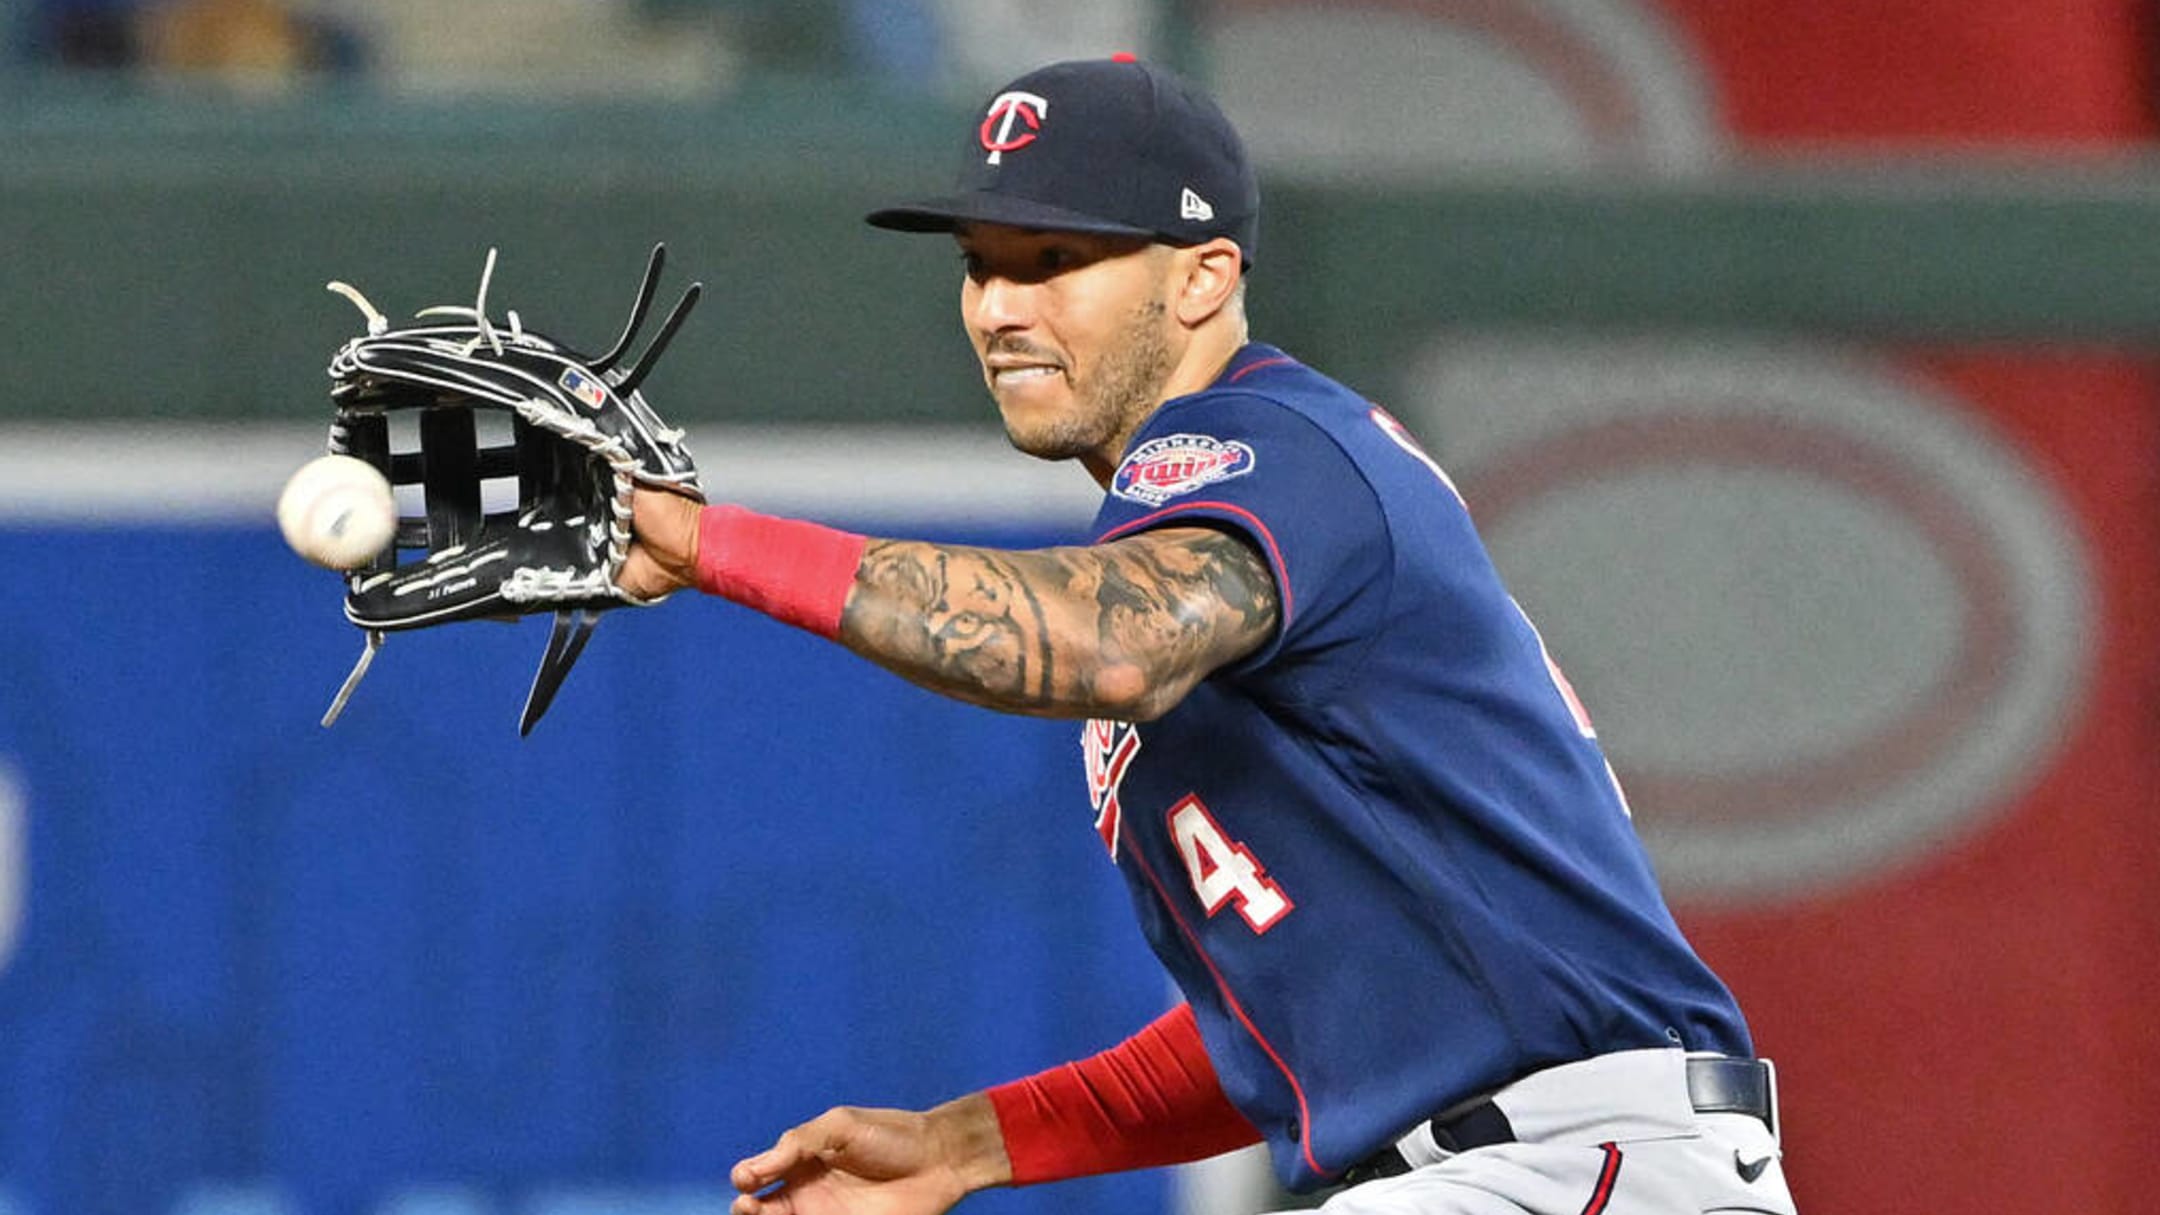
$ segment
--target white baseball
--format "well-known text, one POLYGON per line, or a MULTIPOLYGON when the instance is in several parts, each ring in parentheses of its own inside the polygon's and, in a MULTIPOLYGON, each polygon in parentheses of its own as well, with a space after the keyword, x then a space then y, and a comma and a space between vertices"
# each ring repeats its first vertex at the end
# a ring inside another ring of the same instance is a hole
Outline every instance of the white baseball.
POLYGON ((374 466, 351 456, 326 455, 307 462, 289 479, 278 501, 277 518, 285 540, 296 553, 316 565, 335 570, 349 570, 365 564, 391 544, 397 525, 397 510, 391 484, 374 466))

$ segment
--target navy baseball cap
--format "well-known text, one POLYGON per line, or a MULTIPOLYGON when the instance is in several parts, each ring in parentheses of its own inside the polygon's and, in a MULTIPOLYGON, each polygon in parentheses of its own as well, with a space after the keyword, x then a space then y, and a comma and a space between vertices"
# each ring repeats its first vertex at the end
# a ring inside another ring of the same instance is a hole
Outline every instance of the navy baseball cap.
POLYGON ((1259 200, 1256 180, 1237 132, 1211 99, 1170 73, 1122 55, 1112 59, 1061 62, 1022 75, 993 96, 967 138, 966 161, 955 194, 874 211, 865 218, 873 226, 907 232, 950 232, 963 223, 980 222, 1032 229, 1126 235, 1185 247, 1223 236, 1236 241, 1248 263, 1255 253, 1259 200))

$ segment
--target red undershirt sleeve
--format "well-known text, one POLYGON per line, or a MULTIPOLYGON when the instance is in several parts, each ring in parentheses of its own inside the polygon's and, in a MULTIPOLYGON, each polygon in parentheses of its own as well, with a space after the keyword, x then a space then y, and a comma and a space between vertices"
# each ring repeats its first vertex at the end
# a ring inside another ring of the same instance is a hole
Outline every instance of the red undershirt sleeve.
POLYGON ((1260 1141, 1260 1132, 1230 1103, 1205 1052, 1190 1005, 1181 1004, 1121 1044, 1090 1057, 989 1089, 1013 1170, 1013 1185, 1024 1185, 1203 1159, 1260 1141))
POLYGON ((801 520, 760 514, 732 504, 705 507, 699 514, 695 579, 698 589, 742 604, 831 640, 837 637, 845 606, 868 538, 801 520))

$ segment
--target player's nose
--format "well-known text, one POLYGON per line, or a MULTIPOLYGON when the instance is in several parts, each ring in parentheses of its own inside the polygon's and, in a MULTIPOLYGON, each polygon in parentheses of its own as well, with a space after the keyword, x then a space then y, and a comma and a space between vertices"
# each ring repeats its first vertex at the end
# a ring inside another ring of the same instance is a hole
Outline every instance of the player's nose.
POLYGON ((1027 328, 1034 323, 1036 286, 996 275, 985 275, 973 284, 968 303, 968 322, 978 331, 987 335, 1027 328))

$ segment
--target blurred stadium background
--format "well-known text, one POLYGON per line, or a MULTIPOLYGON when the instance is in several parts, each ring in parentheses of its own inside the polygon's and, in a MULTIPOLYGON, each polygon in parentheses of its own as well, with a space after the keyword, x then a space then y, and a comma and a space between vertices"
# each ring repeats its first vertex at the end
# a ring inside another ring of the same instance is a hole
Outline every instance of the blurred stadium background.
MULTIPOLYGON (((781 627, 714 601, 615 616, 530 742, 513 725, 545 628, 480 625, 394 639, 334 731, 313 724, 359 648, 330 578, 283 551, 269 514, 278 483, 321 443, 324 359, 358 322, 321 284, 348 278, 393 313, 470 298, 487 248, 503 249, 491 301, 575 342, 611 337, 651 242, 714 290, 648 389, 691 436, 718 494, 862 528, 1029 544, 1072 538, 1092 510, 1085 478, 1005 452, 954 324, 950 249, 861 228, 868 204, 939 186, 982 91, 1040 60, 1130 49, 1213 85, 1262 159, 1270 195, 1253 297, 1257 332, 1348 380, 1410 422, 1462 482, 1503 566, 1594 710, 1688 929, 1739 992, 1784 1077, 1789 1173, 1805 1211, 2124 1212, 2146 1209, 2160 1060, 2150 1001, 2160 926, 2160 172, 2154 171, 2156 10, 2140 0, 1438 0, 6 0, 0 3, 0 639, 0 1215, 702 1215, 723 1210, 726 1164, 827 1103, 921 1104, 1108 1044, 1167 999, 1082 817, 1075 730, 946 704, 781 627)), ((1249 1159, 981 1198, 969 1210, 1248 1213, 1275 1201, 1249 1159)))

